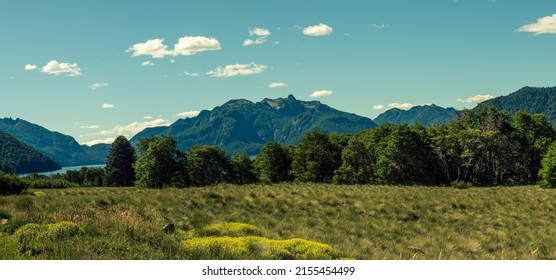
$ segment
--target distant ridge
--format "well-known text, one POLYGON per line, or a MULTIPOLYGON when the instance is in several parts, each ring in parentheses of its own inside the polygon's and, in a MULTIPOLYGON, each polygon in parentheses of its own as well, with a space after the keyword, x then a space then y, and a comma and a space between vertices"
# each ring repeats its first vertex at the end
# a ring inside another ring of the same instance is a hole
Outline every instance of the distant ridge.
POLYGON ((433 105, 415 106, 407 110, 402 110, 397 108, 393 108, 386 111, 373 120, 377 125, 386 124, 410 124, 418 123, 428 127, 445 124, 456 118, 457 118, 456 110, 451 107, 445 108, 431 104, 433 105))
POLYGON ((364 117, 334 109, 317 101, 299 101, 292 94, 286 98, 266 99, 256 103, 243 99, 232 100, 209 111, 205 110, 195 117, 178 120, 168 127, 160 127, 148 128, 134 136, 130 141, 135 144, 139 139, 153 135, 168 135, 176 139, 178 148, 184 150, 196 144, 214 145, 222 148, 231 153, 244 151, 250 154, 257 154, 264 144, 270 141, 274 141, 284 144, 297 144, 303 136, 313 130, 319 130, 323 132, 353 133, 376 126, 372 120, 364 117))
POLYGON ((95 145, 91 147, 84 145, 80 145, 73 137, 56 132, 51 131, 43 127, 21 119, 4 118, 0 120, 0 131, 4 131, 14 137, 19 141, 34 148, 63 166, 91 165, 96 164, 101 164, 105 163, 106 158, 110 145, 104 144, 95 145))
POLYGON ((490 105, 508 112, 512 115, 518 111, 523 110, 531 114, 544 114, 549 122, 556 125, 556 87, 524 87, 506 96, 502 96, 482 102, 478 105, 490 105))
POLYGON ((45 172, 57 170, 61 168, 60 165, 31 147, 22 143, 7 133, 0 131, 0 171, 11 173, 22 173, 45 172))

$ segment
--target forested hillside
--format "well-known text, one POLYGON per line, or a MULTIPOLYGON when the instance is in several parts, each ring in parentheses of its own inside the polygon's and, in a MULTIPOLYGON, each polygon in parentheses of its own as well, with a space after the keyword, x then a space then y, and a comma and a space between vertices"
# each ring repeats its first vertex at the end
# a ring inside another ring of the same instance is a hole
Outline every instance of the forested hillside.
POLYGON ((513 93, 506 96, 502 96, 482 102, 480 105, 489 105, 508 112, 512 115, 521 110, 523 110, 531 114, 544 114, 550 123, 555 124, 556 122, 556 87, 524 87, 513 93))
POLYGON ((282 144, 298 144, 301 138, 312 130, 319 130, 323 132, 354 133, 376 126, 372 120, 353 114, 342 112, 316 101, 300 101, 291 95, 286 98, 266 99, 255 103, 243 99, 230 101, 209 111, 203 111, 197 116, 193 118, 180 119, 168 127, 149 128, 139 133, 130 140, 133 144, 137 143, 139 139, 154 135, 166 135, 175 138, 178 149, 185 150, 195 145, 212 145, 220 147, 230 153, 244 151, 251 155, 256 155, 267 142, 275 141, 282 144))
POLYGON ((427 127, 446 124, 452 120, 457 118, 456 110, 451 107, 445 108, 431 104, 433 105, 415 106, 408 110, 404 110, 396 108, 393 108, 386 111, 373 120, 377 125, 386 124, 407 124, 411 125, 417 123, 427 127))
POLYGON ((31 147, 20 142, 16 139, 8 134, 0 131, 0 171, 11 173, 21 173, 44 172, 60 169, 60 165, 31 147))
POLYGON ((56 132, 51 131, 43 127, 21 119, 4 118, 0 120, 0 131, 3 131, 11 135, 20 141, 36 149, 54 160, 64 166, 88 165, 93 164, 103 164, 105 160, 110 145, 101 144, 90 147, 80 145, 73 137, 56 132))

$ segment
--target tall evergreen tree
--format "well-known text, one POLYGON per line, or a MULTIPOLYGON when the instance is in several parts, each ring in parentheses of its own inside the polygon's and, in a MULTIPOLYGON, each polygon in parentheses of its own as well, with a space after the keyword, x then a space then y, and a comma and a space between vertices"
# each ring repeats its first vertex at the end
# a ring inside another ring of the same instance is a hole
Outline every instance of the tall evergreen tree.
POLYGON ((107 157, 107 161, 105 169, 106 177, 106 185, 111 186, 133 186, 135 179, 135 173, 132 165, 135 163, 135 151, 128 140, 125 136, 119 136, 114 141, 107 157))

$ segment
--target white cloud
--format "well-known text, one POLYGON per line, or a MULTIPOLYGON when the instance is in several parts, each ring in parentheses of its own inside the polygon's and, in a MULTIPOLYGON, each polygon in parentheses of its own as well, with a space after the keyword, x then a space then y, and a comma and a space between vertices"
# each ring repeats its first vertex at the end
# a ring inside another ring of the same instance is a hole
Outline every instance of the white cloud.
POLYGON ((330 35, 333 31, 333 29, 329 26, 325 24, 321 23, 319 25, 309 26, 303 29, 303 34, 309 36, 319 36, 330 35))
POLYGON ((25 65, 24 69, 27 70, 36 70, 37 68, 37 66, 36 65, 28 64, 26 65, 25 65))
POLYGON ((372 26, 371 26, 373 30, 380 30, 388 27, 388 25, 383 23, 379 24, 372 24, 372 26))
POLYGON ((260 45, 266 42, 266 37, 260 37, 255 40, 250 39, 246 39, 243 44, 243 46, 258 45, 260 45))
POLYGON ((143 43, 138 43, 129 48, 126 52, 133 52, 132 56, 149 55, 155 58, 162 58, 167 55, 171 55, 172 51, 168 50, 168 46, 163 43, 164 39, 153 39, 147 41, 143 43))
POLYGON ((79 127, 79 128, 84 129, 98 129, 101 127, 98 125, 82 125, 80 126, 79 127))
POLYGON ((185 112, 184 112, 176 114, 176 117, 185 118, 189 118, 197 116, 200 112, 201 111, 187 111, 185 112))
POLYGON ((462 102, 469 103, 477 103, 494 98, 494 96, 490 95, 476 95, 476 96, 465 98, 460 98, 456 101, 462 102))
POLYGON ((252 36, 267 36, 271 35, 271 33, 268 29, 262 28, 256 27, 258 28, 252 28, 249 30, 249 34, 252 36))
POLYGON ((385 106, 381 104, 376 104, 378 105, 374 105, 373 108, 372 106, 373 110, 382 110, 386 107, 385 106))
POLYGON ((267 66, 265 65, 256 64, 253 62, 249 64, 236 64, 224 66, 225 67, 219 66, 215 70, 207 72, 206 74, 215 77, 222 78, 235 76, 240 75, 249 75, 262 73, 266 70, 267 66))
POLYGON ((274 83, 270 83, 268 86, 268 88, 274 88, 283 87, 287 87, 288 85, 288 84, 280 82, 272 82, 274 83))
POLYGON ((94 140, 87 142, 82 143, 88 146, 92 146, 98 144, 112 144, 115 140, 115 138, 113 137, 109 137, 109 138, 94 140))
POLYGON ((209 38, 200 36, 187 36, 179 39, 178 44, 175 44, 173 54, 174 56, 181 55, 187 56, 196 54, 197 53, 205 51, 211 51, 220 50, 221 46, 217 39, 213 38, 209 38))
POLYGON ((314 91, 310 96, 310 97, 315 98, 323 97, 325 96, 329 96, 333 94, 333 91, 327 90, 320 90, 318 91, 314 91))
POLYGON ((390 108, 396 108, 406 110, 416 106, 410 103, 389 103, 388 106, 390 108))
POLYGON ((62 74, 66 74, 66 72, 68 76, 78 76, 82 74, 80 71, 81 70, 78 66, 78 64, 72 63, 60 63, 55 60, 51 60, 49 63, 42 68, 42 72, 49 74, 59 75, 62 74))
POLYGON ((246 39, 243 44, 243 46, 258 45, 260 45, 266 42, 267 38, 271 33, 268 29, 262 28, 250 28, 249 32, 250 36, 258 36, 255 40, 251 39, 246 39))
POLYGON ((154 64, 154 63, 150 61, 146 61, 142 63, 141 62, 141 66, 153 66, 154 64))
POLYGON ((543 17, 538 19, 536 23, 534 23, 522 26, 515 31, 522 32, 530 32, 535 34, 533 35, 550 34, 556 34, 556 14, 552 14, 554 15, 543 17))
POLYGON ((129 138, 145 129, 146 128, 160 126, 167 126, 171 124, 171 122, 167 120, 159 118, 151 121, 141 122, 134 122, 124 125, 118 125, 113 128, 109 130, 105 130, 95 134, 94 135, 110 136, 123 135, 129 138))
POLYGON ((103 103, 101 106, 101 108, 106 109, 114 108, 114 105, 113 104, 103 103))
POLYGON ((170 59, 169 62, 171 63, 175 63, 175 60, 174 59, 170 59))
POLYGON ((153 117, 151 116, 145 116, 142 118, 147 119, 153 119, 153 117))
POLYGON ((200 75, 200 74, 193 72, 184 72, 185 75, 192 77, 199 77, 200 75))
POLYGON ((93 90, 97 90, 96 89, 101 87, 105 87, 109 85, 108 83, 95 83, 89 86, 88 87, 93 90))

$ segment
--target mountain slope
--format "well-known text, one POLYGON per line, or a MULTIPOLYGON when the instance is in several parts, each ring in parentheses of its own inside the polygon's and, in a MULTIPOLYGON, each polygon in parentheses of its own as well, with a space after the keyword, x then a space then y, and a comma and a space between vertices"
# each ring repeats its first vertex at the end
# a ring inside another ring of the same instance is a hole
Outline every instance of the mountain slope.
POLYGON ((556 121, 556 87, 524 87, 515 92, 508 95, 495 98, 480 103, 480 105, 491 105, 496 107, 496 108, 508 111, 511 115, 515 114, 518 110, 523 110, 531 114, 536 113, 543 114, 547 117, 548 121, 555 125, 556 121))
POLYGON ((402 110, 397 108, 393 108, 386 111, 373 120, 376 124, 380 125, 385 123, 394 124, 410 124, 419 123, 425 126, 429 127, 437 125, 445 124, 454 119, 457 118, 456 110, 451 107, 445 108, 433 105, 415 106, 407 110, 402 110))
POLYGON ((45 172, 56 170, 61 168, 60 165, 31 147, 22 143, 7 133, 0 131, 0 171, 12 173, 22 173, 45 172))
POLYGON ((0 131, 4 131, 23 143, 28 145, 36 149, 45 155, 64 166, 88 165, 95 164, 101 164, 105 162, 108 149, 102 145, 94 148, 79 144, 73 137, 56 132, 50 131, 45 128, 21 119, 4 118, 0 120, 0 131))
POLYGON ((297 144, 304 135, 315 129, 325 132, 354 133, 377 125, 370 119, 336 110, 317 101, 306 102, 297 100, 291 95, 286 98, 267 99, 254 103, 245 99, 232 100, 210 111, 204 110, 197 116, 193 118, 180 119, 168 127, 161 127, 146 129, 132 138, 130 142, 135 143, 140 139, 152 135, 167 135, 176 138, 178 148, 183 150, 197 144, 215 145, 223 148, 231 153, 245 151, 250 154, 257 154, 264 144, 270 141, 274 141, 284 144, 297 144))

